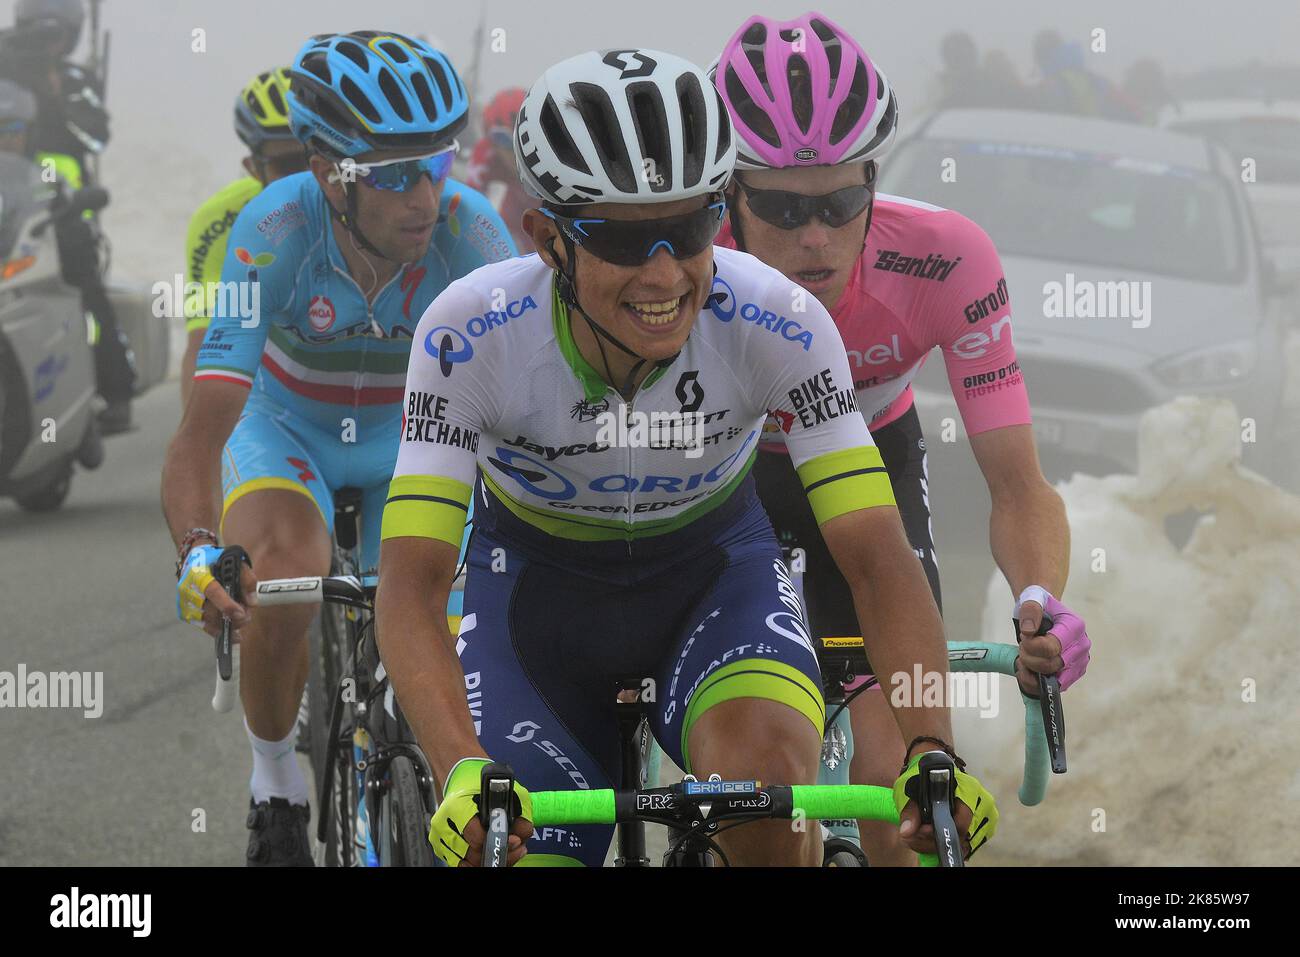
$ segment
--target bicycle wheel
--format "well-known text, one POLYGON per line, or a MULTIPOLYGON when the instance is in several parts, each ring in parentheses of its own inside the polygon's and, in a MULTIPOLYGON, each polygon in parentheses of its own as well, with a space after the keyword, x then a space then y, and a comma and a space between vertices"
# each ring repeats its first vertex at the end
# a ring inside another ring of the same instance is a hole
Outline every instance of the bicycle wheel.
POLYGON ((430 815, 426 809, 423 793, 419 780, 419 770, 407 756, 397 756, 389 764, 389 786, 381 800, 379 841, 382 867, 432 867, 434 863, 432 850, 427 837, 430 815))
POLYGON ((834 837, 824 842, 824 852, 823 867, 864 867, 868 866, 866 855, 858 846, 843 838, 834 837))
POLYGON ((345 610, 337 605, 325 604, 310 632, 308 693, 309 699, 309 725, 311 729, 311 762, 319 813, 326 816, 326 832, 318 863, 328 866, 351 866, 355 857, 354 822, 356 807, 351 741, 352 735, 351 706, 338 700, 340 682, 346 657, 348 626, 345 610), (333 765, 328 793, 322 801, 321 793, 331 760, 333 765), (333 714, 337 702, 340 715, 333 714))

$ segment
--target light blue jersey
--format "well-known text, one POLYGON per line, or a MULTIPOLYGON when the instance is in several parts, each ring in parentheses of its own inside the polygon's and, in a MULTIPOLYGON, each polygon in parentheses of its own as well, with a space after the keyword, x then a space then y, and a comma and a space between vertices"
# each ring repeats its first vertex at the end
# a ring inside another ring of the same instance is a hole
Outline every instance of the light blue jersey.
POLYGON ((379 522, 401 435, 405 375, 414 331, 426 307, 449 283, 488 263, 509 258, 516 253, 507 229, 484 196, 449 178, 444 185, 438 223, 424 258, 404 265, 370 303, 347 267, 336 242, 325 197, 310 171, 276 181, 246 205, 233 225, 209 330, 198 354, 195 379, 229 381, 251 388, 245 410, 223 454, 224 511, 246 493, 271 488, 301 491, 312 497, 332 532, 333 491, 346 485, 363 489, 363 562, 368 568, 377 562, 379 522))

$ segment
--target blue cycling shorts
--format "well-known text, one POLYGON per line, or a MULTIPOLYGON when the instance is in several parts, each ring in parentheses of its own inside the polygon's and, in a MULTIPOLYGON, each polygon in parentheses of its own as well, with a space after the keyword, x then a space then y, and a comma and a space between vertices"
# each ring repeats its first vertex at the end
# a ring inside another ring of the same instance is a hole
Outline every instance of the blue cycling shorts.
MULTIPOLYGON (((510 765, 523 785, 532 790, 615 787, 619 779, 619 742, 615 708, 618 680, 630 679, 643 689, 653 734, 677 765, 692 770, 686 746, 691 726, 708 707, 733 698, 760 697, 788 704, 793 722, 811 721, 820 738, 826 718, 818 666, 799 603, 769 521, 747 479, 727 503, 681 532, 660 536, 630 561, 624 543, 580 543, 580 549, 530 539, 529 532, 479 488, 488 506, 480 509, 469 551, 464 613, 457 643, 475 729, 487 754, 510 765)), ((538 827, 525 860, 540 864, 575 860, 589 866, 602 865, 614 829, 610 826, 538 827)))
MULTIPOLYGON (((222 455, 223 519, 233 503, 249 493, 267 489, 280 489, 299 492, 312 499, 331 538, 334 533, 334 492, 347 486, 362 489, 360 544, 362 571, 377 568, 382 515, 396 461, 400 417, 395 415, 392 433, 362 442, 345 442, 343 428, 329 433, 273 403, 252 394, 227 444, 222 455)), ((460 614, 461 593, 453 592, 448 614, 460 614)))

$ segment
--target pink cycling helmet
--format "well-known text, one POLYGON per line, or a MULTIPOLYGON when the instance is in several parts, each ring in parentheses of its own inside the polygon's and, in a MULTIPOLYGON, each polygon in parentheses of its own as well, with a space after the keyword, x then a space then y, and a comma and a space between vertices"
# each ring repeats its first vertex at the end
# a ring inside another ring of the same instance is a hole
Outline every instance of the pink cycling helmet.
POLYGON ((738 137, 737 169, 758 169, 867 162, 886 153, 897 131, 897 103, 889 83, 858 44, 847 33, 819 13, 809 13, 800 18, 783 22, 760 16, 750 17, 731 38, 709 72, 732 118, 738 137))

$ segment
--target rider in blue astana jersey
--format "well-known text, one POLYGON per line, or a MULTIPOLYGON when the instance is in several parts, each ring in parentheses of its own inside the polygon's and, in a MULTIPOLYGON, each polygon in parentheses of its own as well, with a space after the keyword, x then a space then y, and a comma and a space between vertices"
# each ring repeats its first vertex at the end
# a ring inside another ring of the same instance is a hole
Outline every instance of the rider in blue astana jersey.
POLYGON ((512 240, 485 196, 449 179, 442 192, 438 226, 423 258, 403 265, 368 304, 359 283, 348 273, 329 225, 328 204, 310 171, 274 183, 247 205, 234 226, 222 279, 227 288, 250 288, 255 276, 260 316, 255 324, 240 317, 250 304, 221 303, 198 355, 195 380, 236 383, 251 388, 247 404, 223 456, 222 484, 225 509, 251 492, 269 488, 302 490, 311 496, 331 532, 334 517, 331 490, 346 487, 364 488, 362 560, 367 569, 376 565, 380 519, 396 456, 401 404, 412 335, 424 308, 449 282, 484 264, 513 256, 512 240))
POLYGON ((310 170, 275 182, 245 207, 233 225, 209 331, 199 352, 193 388, 163 471, 163 507, 178 550, 178 613, 211 634, 219 633, 222 615, 230 619, 242 643, 241 690, 252 754, 249 865, 311 865, 306 833, 308 788, 295 760, 295 721, 307 673, 307 633, 314 607, 250 609, 233 602, 211 575, 223 541, 244 547, 253 563, 244 573, 246 593, 261 578, 328 574, 336 492, 350 486, 362 490, 362 563, 376 565, 380 521, 401 435, 405 372, 415 327, 427 306, 445 286, 482 265, 515 255, 509 232, 482 195, 446 177, 469 109, 464 86, 444 54, 399 33, 367 32, 315 36, 300 49, 290 73, 289 111, 294 135, 306 147, 310 170))

